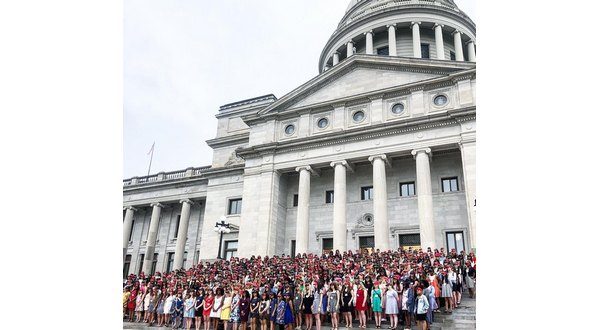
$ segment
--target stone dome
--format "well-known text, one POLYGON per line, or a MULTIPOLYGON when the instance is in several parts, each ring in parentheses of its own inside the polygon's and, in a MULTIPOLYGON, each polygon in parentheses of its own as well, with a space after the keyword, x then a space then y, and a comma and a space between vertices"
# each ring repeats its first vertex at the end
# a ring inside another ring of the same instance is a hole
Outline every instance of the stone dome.
MULTIPOLYGON (((351 0, 337 28, 330 37, 321 54, 319 61, 319 72, 322 72, 336 63, 348 57, 349 49, 357 48, 351 53, 360 53, 367 48, 365 37, 366 33, 371 32, 369 43, 375 42, 375 46, 382 43, 380 39, 387 34, 390 25, 394 26, 397 35, 395 39, 396 44, 389 48, 389 56, 412 57, 413 51, 407 49, 406 33, 412 29, 413 23, 418 23, 424 39, 429 43, 434 29, 438 25, 442 27, 442 43, 451 43, 443 49, 447 56, 431 56, 435 59, 449 59, 453 57, 461 58, 460 53, 468 53, 467 49, 459 49, 467 46, 467 42, 474 41, 476 28, 475 24, 465 13, 460 10, 453 0, 351 0), (459 32, 461 47, 455 48, 452 42, 455 32, 459 32), (347 48, 348 42, 352 42, 352 47, 347 48)), ((376 50, 374 54, 380 54, 376 50)), ((387 51, 381 50, 382 54, 387 51)))

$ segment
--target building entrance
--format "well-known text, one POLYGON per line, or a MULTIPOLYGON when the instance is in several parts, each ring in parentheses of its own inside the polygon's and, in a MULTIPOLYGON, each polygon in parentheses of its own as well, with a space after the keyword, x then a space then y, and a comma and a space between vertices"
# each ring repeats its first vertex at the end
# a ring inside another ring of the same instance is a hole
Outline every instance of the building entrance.
POLYGON ((369 254, 373 252, 374 246, 374 236, 364 236, 359 238, 359 248, 361 252, 367 251, 369 254))

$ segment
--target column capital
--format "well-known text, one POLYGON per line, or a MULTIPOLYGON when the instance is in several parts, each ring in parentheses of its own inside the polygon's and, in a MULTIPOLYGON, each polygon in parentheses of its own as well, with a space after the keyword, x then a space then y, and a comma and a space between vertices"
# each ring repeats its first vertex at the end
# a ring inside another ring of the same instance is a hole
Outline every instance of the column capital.
POLYGON ((445 25, 437 23, 435 23, 433 29, 438 28, 436 27, 440 27, 443 28, 445 25))
POLYGON ((469 40, 465 43, 467 44, 471 43, 475 44, 475 41, 472 39, 469 40))
POLYGON ((162 204, 158 202, 153 202, 155 203, 151 203, 150 206, 153 207, 157 206, 158 207, 162 208, 166 207, 162 204))
POLYGON ((391 24, 386 25, 386 28, 390 29, 388 28, 393 27, 395 28, 397 25, 397 23, 395 23, 391 24))
POLYGON ((131 210, 135 212, 139 210, 133 206, 127 206, 122 208, 124 209, 122 210, 131 210))
POLYGON ((420 22, 413 22, 415 21, 411 22, 411 27, 413 27, 415 25, 419 25, 422 23, 420 22))
POLYGON ((355 169, 354 165, 353 165, 345 160, 341 160, 337 161, 332 161, 330 164, 330 166, 334 168, 338 165, 342 165, 343 166, 351 172, 353 173, 355 169))
POLYGON ((195 204, 194 203, 192 200, 185 198, 186 199, 181 199, 179 202, 183 204, 183 203, 187 203, 191 205, 195 204))
POLYGON ((388 158, 386 154, 378 154, 380 155, 375 155, 371 156, 368 158, 369 162, 373 163, 375 159, 379 159, 383 160, 388 167, 391 167, 391 163, 389 158, 388 158))
POLYGON ((354 43, 352 39, 348 40, 348 42, 347 40, 346 45, 352 43, 353 44, 354 43))
POLYGON ((457 33, 460 34, 462 34, 462 32, 457 29, 455 29, 452 33, 453 35, 457 33))
POLYGON ((431 157, 431 149, 427 147, 425 148, 418 148, 411 151, 411 155, 412 154, 415 159, 417 155, 417 154, 425 152, 423 153, 425 153, 431 157))
POLYGON ((334 53, 333 51, 333 55, 340 55, 340 52, 339 51, 335 51, 334 53))
POLYGON ((373 30, 369 30, 369 31, 363 33, 363 35, 371 34, 372 35, 373 34, 373 30))
POLYGON ((296 173, 297 172, 300 172, 305 170, 309 172, 314 176, 320 176, 320 171, 317 170, 313 168, 309 165, 305 165, 307 166, 300 166, 295 168, 296 173))

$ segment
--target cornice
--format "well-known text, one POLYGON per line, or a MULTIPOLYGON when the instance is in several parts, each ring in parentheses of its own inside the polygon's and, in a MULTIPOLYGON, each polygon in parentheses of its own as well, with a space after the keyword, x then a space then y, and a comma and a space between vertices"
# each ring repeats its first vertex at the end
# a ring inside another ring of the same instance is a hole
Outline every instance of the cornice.
POLYGON ((161 181, 157 181, 126 186, 123 186, 123 193, 128 193, 137 191, 142 190, 156 190, 156 188, 162 189, 174 186, 181 185, 189 185, 198 183, 202 183, 203 180, 205 184, 208 181, 206 177, 202 176, 196 176, 194 177, 185 177, 177 180, 161 181))
POLYGON ((246 132, 244 133, 238 134, 220 137, 213 139, 207 140, 205 141, 209 147, 213 148, 228 146, 241 143, 239 142, 248 142, 250 134, 250 132, 246 132))
POLYGON ((244 158, 260 156, 266 153, 272 154, 283 151, 288 152, 304 150, 312 148, 370 139, 440 127, 454 125, 458 124, 461 119, 468 120, 473 120, 476 115, 476 109, 474 105, 466 108, 451 110, 446 112, 433 114, 392 123, 388 122, 378 124, 343 132, 333 132, 316 136, 312 136, 298 140, 294 140, 275 142, 244 148, 240 148, 236 149, 236 153, 239 157, 244 158))

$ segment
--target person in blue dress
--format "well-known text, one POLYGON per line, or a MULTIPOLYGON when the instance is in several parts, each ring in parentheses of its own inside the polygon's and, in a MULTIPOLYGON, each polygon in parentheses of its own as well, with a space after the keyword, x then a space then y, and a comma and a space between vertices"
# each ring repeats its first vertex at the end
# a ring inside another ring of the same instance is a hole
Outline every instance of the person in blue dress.
POLYGON ((276 297, 276 293, 275 292, 271 292, 269 293, 270 301, 269 313, 270 321, 270 330, 275 330, 276 317, 274 312, 276 308, 278 301, 276 297))
POLYGON ((281 292, 280 291, 277 295, 277 302, 275 310, 274 309, 273 314, 275 317, 275 322, 277 325, 279 330, 284 330, 285 326, 285 319, 286 303, 281 292))
POLYGON ((294 303, 292 296, 288 294, 288 295, 284 296, 286 302, 284 319, 287 330, 292 330, 292 329, 295 322, 294 314, 295 316, 294 303))

